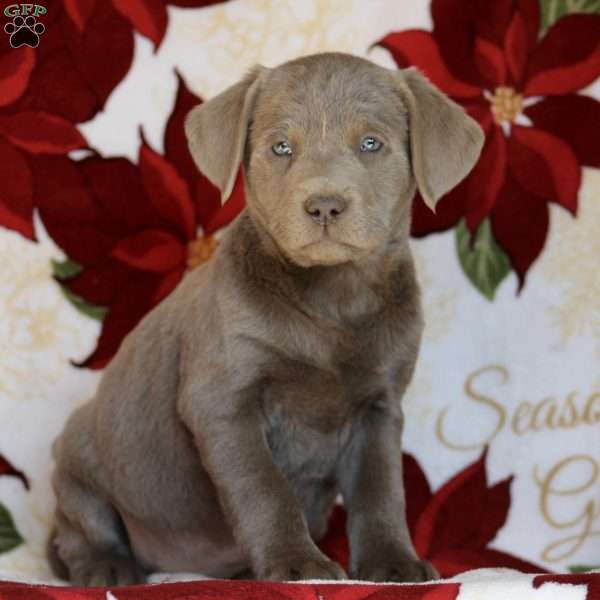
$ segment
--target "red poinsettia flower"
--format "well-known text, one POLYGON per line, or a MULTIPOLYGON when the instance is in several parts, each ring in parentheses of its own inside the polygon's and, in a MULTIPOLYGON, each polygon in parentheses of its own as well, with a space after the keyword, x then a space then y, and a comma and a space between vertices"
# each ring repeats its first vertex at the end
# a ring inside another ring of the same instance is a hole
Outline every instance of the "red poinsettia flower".
MULTIPOLYGON (((530 573, 544 573, 546 569, 500 551, 488 547, 504 524, 506 520, 510 503, 510 485, 512 478, 504 480, 491 487, 487 486, 485 465, 486 457, 485 451, 478 460, 453 477, 434 493, 417 461, 409 455, 404 456, 403 462, 407 512, 407 520, 415 548, 419 557, 431 561, 443 577, 450 577, 470 569, 489 567, 507 567, 530 573)), ((320 545, 322 550, 347 569, 349 550, 345 531, 346 517, 343 507, 336 507, 332 516, 328 533, 320 545)))
POLYGON ((463 217, 472 232, 489 216, 495 238, 508 254, 522 286, 527 271, 544 246, 549 224, 548 203, 554 201, 575 215, 581 178, 581 165, 600 167, 600 103, 593 98, 574 93, 600 76, 600 15, 574 14, 560 18, 540 40, 538 0, 496 0, 489 2, 474 0, 432 0, 433 31, 413 30, 391 33, 379 43, 389 50, 400 68, 415 64, 436 85, 464 107, 480 124, 487 136, 480 160, 469 176, 441 201, 434 216, 419 197, 414 204, 412 232, 416 237, 451 228, 463 217))
POLYGON ((108 308, 96 349, 80 366, 103 368, 116 352, 123 338, 145 314, 172 291, 188 269, 207 259, 216 245, 212 235, 236 216, 243 205, 243 192, 240 178, 228 203, 221 208, 219 191, 200 174, 194 166, 183 137, 183 120, 189 109, 201 101, 187 90, 180 78, 176 103, 165 132, 165 157, 152 150, 142 138, 137 165, 124 158, 104 158, 94 155, 77 162, 62 156, 39 156, 32 160, 34 200, 46 230, 72 261, 81 265, 81 272, 62 283, 75 295, 90 303, 108 308), (203 233, 198 237, 199 225, 203 233))
POLYGON ((0 225, 13 229, 34 240, 32 175, 29 154, 64 154, 73 149, 85 147, 86 143, 74 124, 92 118, 103 106, 109 94, 129 69, 133 54, 133 36, 128 22, 115 11, 106 11, 99 7, 93 12, 93 25, 85 32, 80 32, 65 12, 61 3, 52 3, 42 19, 46 29, 41 42, 35 50, 28 47, 13 49, 8 43, 0 45, 0 171, 3 183, 0 198, 0 225))
POLYGON ((89 120, 102 108, 111 92, 129 70, 133 57, 133 26, 158 46, 165 32, 167 24, 166 4, 184 7, 200 7, 215 3, 220 0, 115 0, 111 3, 98 0, 66 0, 50 4, 41 19, 46 29, 36 50, 25 46, 14 50, 8 43, 0 45, 0 178, 3 183, 0 195, 0 225, 17 231, 29 239, 34 240, 32 175, 27 153, 41 154, 64 154, 74 149, 85 147, 86 142, 74 124, 89 120))
MULTIPOLYGON (((225 0, 112 0, 112 8, 125 17, 138 32, 151 40, 157 49, 160 44, 166 31, 168 21, 167 4, 185 8, 198 8, 218 3, 225 0)), ((69 15, 80 31, 84 31, 93 12, 101 5, 103 10, 111 10, 111 5, 104 0, 63 0, 65 8, 69 15)))
POLYGON ((23 484, 26 489, 29 490, 30 486, 27 478, 25 474, 21 471, 15 468, 4 456, 0 454, 0 476, 13 476, 19 479, 23 484))

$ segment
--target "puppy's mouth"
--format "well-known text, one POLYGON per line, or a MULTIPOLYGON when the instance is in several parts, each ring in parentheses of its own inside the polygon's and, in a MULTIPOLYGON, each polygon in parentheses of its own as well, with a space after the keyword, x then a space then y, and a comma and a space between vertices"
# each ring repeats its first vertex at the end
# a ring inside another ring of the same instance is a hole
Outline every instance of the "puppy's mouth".
POLYGON ((329 227, 323 226, 318 234, 313 234, 312 239, 310 241, 298 246, 291 254, 293 261, 302 266, 331 266, 351 262, 359 259, 365 254, 365 249, 356 244, 347 242, 339 239, 329 231, 329 227))
POLYGON ((341 246, 352 249, 358 248, 355 244, 351 244, 338 239, 331 234, 331 227, 326 224, 320 227, 320 232, 314 239, 298 248, 300 250, 302 250, 319 245, 336 246, 341 246))

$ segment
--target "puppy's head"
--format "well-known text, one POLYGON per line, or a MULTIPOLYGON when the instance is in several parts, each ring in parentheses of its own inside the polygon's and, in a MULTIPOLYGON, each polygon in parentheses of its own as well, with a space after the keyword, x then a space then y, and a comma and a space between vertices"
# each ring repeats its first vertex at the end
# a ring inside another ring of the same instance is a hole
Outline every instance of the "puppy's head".
POLYGON ((191 111, 186 122, 186 131, 193 157, 201 171, 221 190, 224 201, 230 195, 240 163, 245 164, 247 204, 252 215, 270 234, 283 253, 300 266, 329 265, 358 261, 386 245, 390 240, 408 236, 411 202, 416 185, 430 208, 471 170, 481 151, 483 136, 479 126, 458 106, 432 86, 414 69, 393 72, 351 55, 323 54, 298 59, 273 69, 256 67, 241 81, 213 99, 191 111))

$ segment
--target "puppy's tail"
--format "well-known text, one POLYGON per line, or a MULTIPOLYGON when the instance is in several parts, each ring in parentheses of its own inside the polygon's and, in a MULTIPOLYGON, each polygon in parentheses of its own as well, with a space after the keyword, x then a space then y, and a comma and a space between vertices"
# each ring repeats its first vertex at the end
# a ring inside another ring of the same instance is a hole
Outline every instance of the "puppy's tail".
POLYGON ((63 562, 58 553, 58 549, 56 541, 57 533, 56 527, 53 527, 47 541, 46 548, 46 553, 48 561, 52 571, 56 577, 65 580, 69 580, 69 571, 67 565, 63 562))

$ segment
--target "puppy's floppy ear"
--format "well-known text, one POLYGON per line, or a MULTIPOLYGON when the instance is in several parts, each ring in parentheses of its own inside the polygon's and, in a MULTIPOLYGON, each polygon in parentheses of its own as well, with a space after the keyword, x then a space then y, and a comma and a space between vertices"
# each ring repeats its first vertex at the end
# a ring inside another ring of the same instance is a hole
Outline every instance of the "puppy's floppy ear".
POLYGON ((413 171, 421 195, 430 209, 434 210, 438 199, 460 182, 471 170, 479 157, 484 141, 484 135, 477 122, 467 115, 464 109, 435 88, 415 67, 395 72, 397 87, 408 111, 411 158, 413 171))
POLYGON ((223 202, 228 199, 232 191, 238 169, 242 160, 249 122, 250 122, 262 74, 266 69, 257 65, 240 81, 212 99, 192 109, 185 119, 185 130, 191 154, 200 171, 216 186, 220 189, 223 202))

